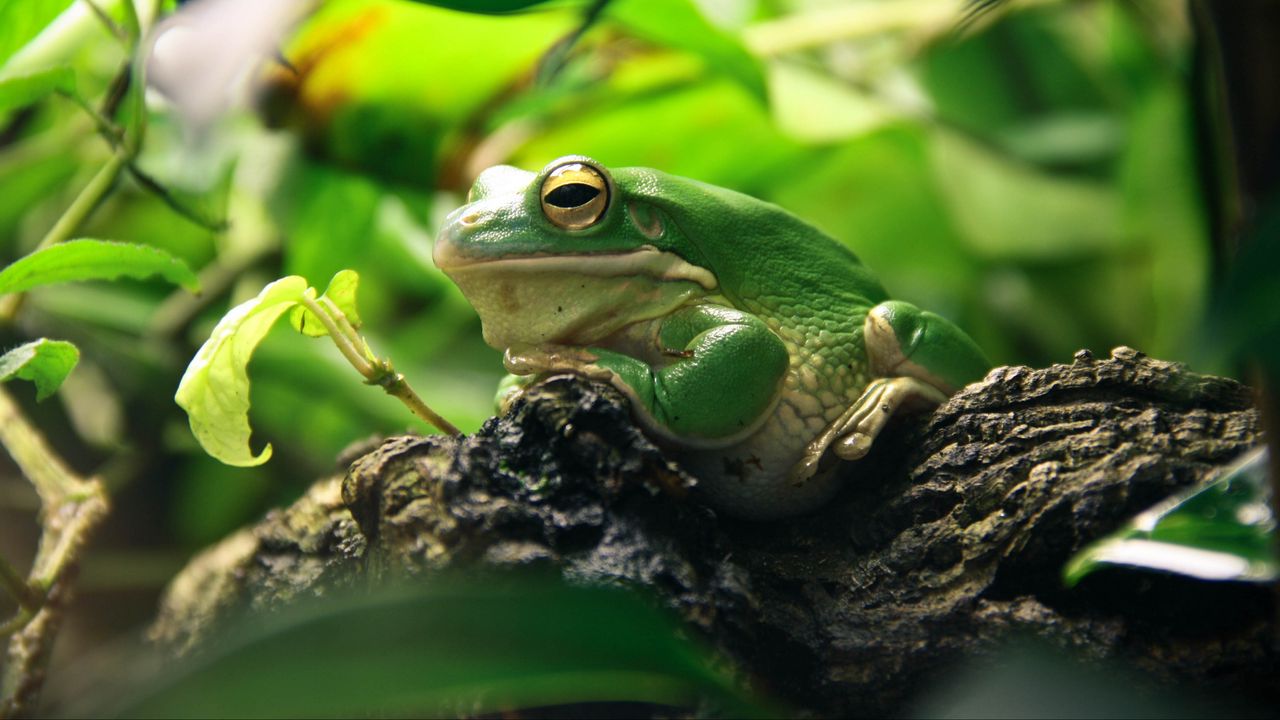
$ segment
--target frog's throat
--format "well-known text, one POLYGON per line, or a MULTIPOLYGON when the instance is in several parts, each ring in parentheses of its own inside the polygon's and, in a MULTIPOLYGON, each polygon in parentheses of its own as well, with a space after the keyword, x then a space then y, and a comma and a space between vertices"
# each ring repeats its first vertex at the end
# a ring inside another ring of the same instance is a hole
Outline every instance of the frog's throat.
POLYGON ((462 257, 446 245, 437 245, 435 261, 439 268, 449 274, 475 269, 490 273, 514 272, 545 273, 560 273, 602 277, 648 276, 663 281, 688 281, 696 283, 710 292, 718 286, 716 278, 709 270, 692 264, 677 255, 646 245, 629 252, 603 254, 533 255, 492 259, 472 259, 462 257))

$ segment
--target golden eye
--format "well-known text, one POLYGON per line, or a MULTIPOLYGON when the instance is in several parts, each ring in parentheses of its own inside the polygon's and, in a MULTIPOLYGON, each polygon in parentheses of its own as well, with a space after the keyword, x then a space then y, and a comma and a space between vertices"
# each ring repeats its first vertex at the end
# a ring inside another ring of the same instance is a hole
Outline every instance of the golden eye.
POLYGON ((554 169, 544 181, 541 190, 541 207, 546 216, 554 225, 567 230, 580 230, 591 226, 602 218, 609 203, 609 186, 603 174, 592 166, 581 163, 568 163, 554 169))

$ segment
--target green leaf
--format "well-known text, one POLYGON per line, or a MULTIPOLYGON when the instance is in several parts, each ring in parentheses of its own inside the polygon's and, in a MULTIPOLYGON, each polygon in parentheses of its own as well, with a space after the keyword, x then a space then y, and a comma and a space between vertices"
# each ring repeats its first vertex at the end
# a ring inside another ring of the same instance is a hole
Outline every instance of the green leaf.
POLYGON ((279 717, 440 716, 500 714, 514 709, 585 702, 647 702, 686 708, 710 706, 712 716, 760 717, 774 714, 730 684, 678 631, 676 621, 633 594, 614 589, 584 588, 527 576, 488 577, 483 584, 446 576, 433 578, 429 585, 334 597, 255 616, 221 633, 221 640, 176 667, 173 663, 122 703, 97 703, 95 714, 120 717, 279 717))
POLYGON ((705 19, 691 0, 613 0, 606 9, 607 15, 641 38, 666 46, 691 52, 701 57, 710 68, 723 72, 737 81, 762 103, 767 103, 768 94, 764 73, 758 60, 748 52, 738 38, 714 26, 705 19))
POLYGON ((0 0, 0 65, 4 64, 10 57, 40 33, 60 14, 72 4, 73 0, 0 0))
POLYGON ((193 292, 199 289, 199 281, 186 264, 166 252, 150 246, 91 239, 77 239, 53 245, 21 258, 0 271, 0 294, 23 292, 38 286, 86 280, 110 280, 123 276, 141 278, 158 275, 193 292))
POLYGON ((235 307, 222 318, 190 363, 179 385, 174 400, 188 413, 192 432, 207 453, 226 464, 238 466, 260 465, 270 458, 272 449, 269 443, 256 456, 249 447, 251 431, 248 419, 250 403, 247 365, 254 351, 278 318, 313 292, 301 276, 288 276, 266 286, 258 296, 235 307))
POLYGON ((37 387, 37 400, 43 400, 54 393, 79 361, 79 350, 69 342, 42 338, 12 349, 0 357, 0 383, 16 378, 32 381, 37 387))
POLYGON ((56 92, 72 95, 76 93, 74 71, 69 67, 61 66, 29 74, 11 77, 0 81, 0 112, 29 105, 51 93, 56 92))
POLYGON ((1002 155, 950 131, 940 130, 934 133, 932 155, 935 183, 958 228, 976 254, 992 260, 1044 261, 1120 252, 1130 240, 1121 230, 1122 213, 1118 194, 1101 182, 1047 174, 1008 155, 1002 155))
MULTIPOLYGON (((359 275, 354 270, 346 269, 335 274, 325 292, 320 299, 328 298, 341 310, 353 327, 359 329, 361 323, 357 310, 356 301, 359 279, 359 275)), ((329 334, 320 319, 308 309, 302 306, 297 306, 290 312, 290 322, 294 329, 310 337, 322 337, 329 334)))
POLYGON ((522 11, 547 2, 549 0, 413 0, 420 3, 457 11, 481 14, 504 14, 522 11))
POLYGON ((1202 579, 1270 582, 1280 578, 1280 560, 1275 553, 1275 518, 1271 510, 1266 448, 1259 448, 1246 455, 1210 485, 1176 495, 1140 514, 1120 530, 1086 547, 1072 557, 1063 570, 1064 581, 1070 587, 1101 566, 1118 565, 1170 572, 1202 579))

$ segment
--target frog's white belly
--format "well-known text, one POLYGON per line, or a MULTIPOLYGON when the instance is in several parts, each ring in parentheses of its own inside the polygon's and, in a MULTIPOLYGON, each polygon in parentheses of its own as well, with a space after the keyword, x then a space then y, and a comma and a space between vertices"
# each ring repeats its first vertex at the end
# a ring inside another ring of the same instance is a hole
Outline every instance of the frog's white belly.
POLYGON ((774 410, 757 431, 736 444, 718 449, 686 449, 677 453, 683 465, 699 479, 699 491, 707 503, 735 517, 764 520, 799 514, 818 508, 839 489, 839 472, 822 471, 798 485, 787 477, 810 443, 858 399, 867 382, 865 364, 861 359, 825 366, 823 360, 814 361, 815 354, 830 360, 832 347, 827 346, 817 353, 805 352, 806 348, 792 349, 793 362, 774 410))

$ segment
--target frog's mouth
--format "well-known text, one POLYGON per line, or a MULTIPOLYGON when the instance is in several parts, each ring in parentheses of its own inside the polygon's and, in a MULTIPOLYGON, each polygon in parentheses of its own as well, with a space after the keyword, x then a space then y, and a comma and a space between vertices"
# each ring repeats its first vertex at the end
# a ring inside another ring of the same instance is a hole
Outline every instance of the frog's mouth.
POLYGON ((455 283, 480 315, 486 343, 502 350, 517 344, 543 345, 549 343, 584 345, 595 343, 631 323, 659 317, 692 300, 709 294, 718 284, 712 272, 648 245, 625 253, 569 255, 540 255, 483 259, 461 257, 450 243, 438 243, 434 255, 435 262, 455 283))

